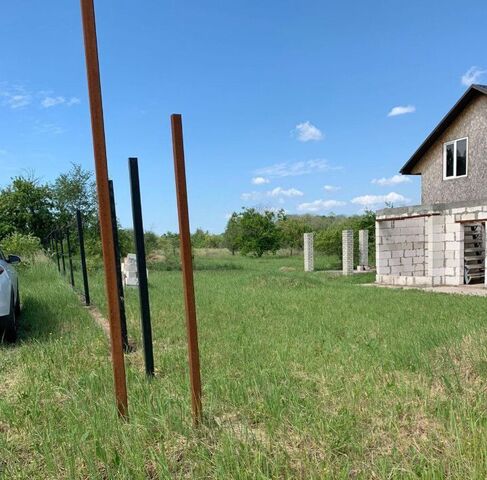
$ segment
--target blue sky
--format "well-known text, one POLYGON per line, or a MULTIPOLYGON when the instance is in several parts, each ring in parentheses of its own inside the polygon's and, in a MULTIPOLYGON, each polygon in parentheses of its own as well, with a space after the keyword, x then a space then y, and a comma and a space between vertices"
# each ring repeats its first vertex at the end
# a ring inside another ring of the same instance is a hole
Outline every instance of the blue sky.
MULTIPOLYGON (((183 114, 191 224, 215 232, 223 231, 228 214, 245 206, 283 208, 290 213, 357 213, 365 207, 380 208, 388 198, 395 204, 420 202, 419 177, 406 182, 394 175, 472 81, 487 83, 486 33, 487 3, 478 1, 393 1, 341 2, 270 0, 226 1, 164 0, 140 2, 121 0, 96 0, 96 8, 110 175, 115 183, 118 213, 124 227, 131 224, 127 157, 139 156, 145 227, 160 232, 177 229, 169 119, 171 112, 183 114)), ((10 177, 29 170, 48 182, 75 162, 94 169, 79 7, 77 0, 3 2, 0 23, 0 186, 8 183, 10 177)))

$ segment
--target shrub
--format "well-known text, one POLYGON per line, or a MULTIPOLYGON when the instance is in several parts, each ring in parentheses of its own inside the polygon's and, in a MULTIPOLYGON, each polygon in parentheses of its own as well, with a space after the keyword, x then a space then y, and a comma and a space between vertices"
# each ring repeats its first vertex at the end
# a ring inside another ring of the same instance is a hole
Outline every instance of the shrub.
POLYGON ((342 251, 342 226, 338 227, 332 226, 325 230, 318 231, 315 236, 315 249, 320 252, 324 253, 328 255, 335 255, 341 257, 342 251))
POLYGON ((2 249, 6 255, 11 254, 15 254, 21 256, 24 262, 29 263, 33 263, 37 254, 41 252, 42 249, 40 239, 30 234, 12 233, 3 239, 0 243, 2 249))

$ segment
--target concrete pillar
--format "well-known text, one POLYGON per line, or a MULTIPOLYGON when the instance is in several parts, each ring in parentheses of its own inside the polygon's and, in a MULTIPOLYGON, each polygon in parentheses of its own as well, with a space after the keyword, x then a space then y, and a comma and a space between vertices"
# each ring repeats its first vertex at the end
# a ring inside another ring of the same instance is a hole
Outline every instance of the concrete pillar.
POLYGON ((427 249, 425 274, 430 280, 432 285, 441 285, 443 282, 444 274, 445 252, 445 226, 444 217, 441 215, 432 215, 428 218, 426 227, 427 249))
POLYGON ((342 255, 343 275, 349 276, 353 274, 353 230, 342 230, 342 255))
POLYGON ((359 265, 358 269, 361 271, 366 271, 369 267, 368 244, 368 234, 369 234, 368 230, 359 230, 359 265))
POLYGON ((314 233, 304 233, 304 272, 310 272, 314 271, 314 233))

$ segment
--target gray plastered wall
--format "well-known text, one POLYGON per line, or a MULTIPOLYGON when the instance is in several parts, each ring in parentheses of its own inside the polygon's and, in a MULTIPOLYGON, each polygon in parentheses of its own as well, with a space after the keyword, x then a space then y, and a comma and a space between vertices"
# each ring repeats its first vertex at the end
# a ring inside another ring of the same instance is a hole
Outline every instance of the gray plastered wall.
POLYGON ((445 131, 413 169, 413 174, 422 174, 422 204, 429 204, 443 203, 455 201, 468 201, 487 197, 487 95, 482 95, 472 101, 457 118, 453 124, 445 131), (468 137, 468 173, 466 177, 443 180, 443 143, 465 137, 468 137))

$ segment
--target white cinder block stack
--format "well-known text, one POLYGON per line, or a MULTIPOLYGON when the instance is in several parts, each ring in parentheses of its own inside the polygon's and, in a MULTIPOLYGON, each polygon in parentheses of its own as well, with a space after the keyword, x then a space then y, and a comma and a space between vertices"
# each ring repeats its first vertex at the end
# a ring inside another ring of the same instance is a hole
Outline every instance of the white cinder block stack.
POLYGON ((314 271, 314 240, 313 233, 304 233, 304 272, 310 272, 314 271))
POLYGON ((121 268, 122 274, 122 278, 124 286, 138 286, 139 282, 137 268, 136 255, 129 253, 122 263, 121 268))
POLYGON ((353 262, 354 258, 353 245, 353 230, 342 230, 342 265, 343 275, 347 276, 353 274, 353 262))
POLYGON ((368 230, 359 230, 359 257, 360 257, 359 261, 358 270, 361 271, 365 271, 369 270, 369 261, 368 250, 369 246, 368 241, 368 234, 369 234, 368 230))

